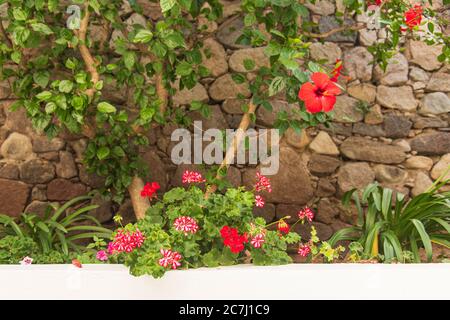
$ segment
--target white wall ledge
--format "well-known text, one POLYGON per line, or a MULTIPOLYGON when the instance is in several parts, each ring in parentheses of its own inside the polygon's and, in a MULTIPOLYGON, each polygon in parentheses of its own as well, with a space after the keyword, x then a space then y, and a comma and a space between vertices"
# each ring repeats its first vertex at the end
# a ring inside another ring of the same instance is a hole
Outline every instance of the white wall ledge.
POLYGON ((290 264, 292 265, 266 267, 249 265, 226 267, 171 271, 159 280, 149 276, 137 277, 130 276, 127 268, 122 265, 85 265, 80 269, 70 265, 33 265, 29 266, 11 265, 0 265, 0 299, 223 299, 356 299, 450 299, 450 264, 290 264))

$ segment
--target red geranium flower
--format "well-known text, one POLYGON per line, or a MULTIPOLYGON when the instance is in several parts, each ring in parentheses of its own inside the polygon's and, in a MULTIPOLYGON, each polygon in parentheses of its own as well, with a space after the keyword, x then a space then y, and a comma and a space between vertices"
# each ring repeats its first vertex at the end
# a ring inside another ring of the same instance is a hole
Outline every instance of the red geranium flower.
POLYGON ((412 8, 411 8, 407 11, 406 11, 404 15, 406 24, 409 28, 411 31, 415 26, 419 26, 421 22, 422 18, 423 10, 422 6, 418 4, 417 4, 412 8))
POLYGON ((232 228, 228 226, 224 226, 220 231, 225 246, 228 246, 233 253, 238 253, 244 250, 244 243, 248 242, 248 239, 247 234, 239 235, 238 231, 236 228, 232 228))
POLYGON ((311 79, 314 83, 310 82, 304 83, 300 89, 298 96, 305 104, 307 111, 311 113, 317 113, 322 111, 327 112, 332 110, 336 101, 336 95, 340 94, 341 92, 334 82, 331 80, 327 74, 320 72, 316 72, 312 74, 311 79))
POLYGON ((158 190, 160 189, 160 185, 156 182, 151 182, 153 183, 146 183, 146 184, 141 191, 141 197, 146 197, 150 198, 154 197, 157 191, 158 190))

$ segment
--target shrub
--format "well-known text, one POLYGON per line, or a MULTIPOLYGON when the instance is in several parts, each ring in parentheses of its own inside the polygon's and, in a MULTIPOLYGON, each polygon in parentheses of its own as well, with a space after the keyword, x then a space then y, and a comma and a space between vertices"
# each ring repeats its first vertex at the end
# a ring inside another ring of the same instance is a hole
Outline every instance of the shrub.
MULTIPOLYGON (((78 206, 83 202, 92 198, 92 195, 77 197, 69 201, 60 207, 53 204, 48 207, 43 217, 32 213, 23 213, 18 220, 5 215, 0 215, 0 225, 4 226, 3 232, 10 236, 2 239, 3 243, 12 245, 10 256, 14 258, 17 264, 17 255, 24 252, 26 247, 28 250, 27 255, 38 252, 48 256, 51 260, 55 260, 55 252, 59 252, 65 256, 69 256, 69 250, 80 251, 83 247, 76 243, 76 240, 83 239, 91 239, 95 236, 104 237, 109 237, 112 231, 102 227, 100 223, 93 217, 87 213, 99 206, 94 205, 78 206), (87 222, 93 223, 96 225, 81 225, 87 222)), ((47 261, 44 256, 41 261, 47 261)), ((57 262, 62 259, 56 258, 57 262)))
POLYGON ((372 184, 366 187, 361 197, 353 190, 346 193, 342 201, 347 206, 352 198, 358 210, 359 217, 357 226, 342 229, 336 232, 328 242, 333 245, 342 240, 348 240, 358 242, 351 245, 351 253, 350 260, 378 258, 387 262, 397 261, 402 262, 420 262, 419 248, 424 248, 429 262, 432 258, 432 243, 450 248, 450 192, 438 193, 439 189, 447 182, 438 180, 425 192, 406 201, 404 195, 400 193, 394 194, 390 188, 383 188, 376 184, 372 184))

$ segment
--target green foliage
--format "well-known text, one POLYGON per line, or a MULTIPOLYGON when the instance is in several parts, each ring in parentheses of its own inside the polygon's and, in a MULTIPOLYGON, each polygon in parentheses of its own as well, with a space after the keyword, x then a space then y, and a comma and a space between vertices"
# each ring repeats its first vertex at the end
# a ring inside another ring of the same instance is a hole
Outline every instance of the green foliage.
POLYGON ((81 239, 92 239, 94 236, 99 237, 108 237, 112 234, 110 230, 102 227, 100 223, 93 217, 87 213, 99 206, 93 205, 82 205, 82 203, 93 198, 90 196, 82 196, 73 199, 61 206, 58 206, 53 204, 48 207, 43 217, 37 215, 33 213, 23 213, 18 220, 5 215, 0 215, 0 223, 4 228, 3 232, 11 236, 6 236, 2 241, 9 242, 13 242, 16 248, 11 248, 10 256, 14 258, 28 250, 27 255, 38 252, 43 255, 41 260, 45 261, 45 256, 54 261, 61 260, 56 252, 59 252, 63 256, 69 256, 70 250, 79 251, 83 248, 75 241, 81 239))
MULTIPOLYGON (((222 16, 222 4, 217 0, 159 0, 164 17, 156 22, 148 21, 144 24, 127 25, 120 14, 123 0, 105 0, 75 1, 84 17, 87 7, 90 14, 89 25, 106 26, 108 34, 120 32, 125 36, 110 41, 97 41, 93 29, 88 29, 86 42, 82 43, 75 28, 80 19, 67 19, 67 2, 34 0, 26 1, 7 0, 6 15, 3 19, 6 39, 0 43, 0 80, 10 80, 14 94, 18 99, 12 109, 24 108, 34 127, 52 137, 63 131, 85 134, 90 139, 85 161, 91 171, 107 178, 104 191, 112 192, 115 201, 121 202, 132 176, 144 173, 138 155, 139 147, 147 143, 143 133, 155 123, 161 124, 172 121, 185 125, 189 124, 183 108, 173 108, 170 98, 175 89, 193 88, 202 78, 209 76, 209 70, 202 65, 203 56, 209 57, 210 53, 202 47, 202 35, 196 19, 201 18, 216 21, 222 16), (95 61, 88 63, 79 56, 84 44, 95 61), (160 95, 161 87, 168 92, 169 102, 160 95), (110 93, 115 91, 121 97, 112 99, 110 93), (91 70, 96 69, 99 79, 95 80, 91 70), (156 74, 162 83, 154 83, 156 74), (93 132, 88 136, 86 128, 93 132)), ((243 61, 244 69, 257 75, 249 84, 253 103, 272 111, 271 99, 283 95, 290 104, 297 106, 289 112, 281 111, 276 114, 275 127, 283 132, 289 128, 299 131, 305 128, 322 124, 327 125, 332 117, 331 113, 307 113, 302 102, 297 97, 299 89, 314 72, 331 72, 330 67, 322 67, 322 61, 312 61, 309 50, 319 26, 311 21, 309 9, 299 1, 287 0, 245 0, 241 2, 245 27, 237 42, 255 47, 266 46, 265 51, 271 65, 256 69, 256 62, 247 58, 243 61)), ((405 0, 391 0, 383 3, 380 20, 387 33, 387 38, 369 48, 374 57, 374 62, 385 68, 389 59, 396 51, 405 27, 404 13, 410 6, 405 0)), ((438 31, 449 22, 427 19, 425 40, 428 45, 443 44, 438 60, 443 62, 450 61, 449 36, 438 31)), ((346 0, 344 4, 348 12, 361 13, 365 2, 346 0)), ((191 110, 197 110, 206 118, 211 112, 206 104, 191 101, 191 110)), ((138 1, 129 1, 133 13, 143 13, 138 1)), ((250 82, 244 74, 231 75, 236 83, 250 82)), ((436 11, 425 9, 424 15, 429 18, 436 17, 436 11)), ((408 31, 408 37, 417 37, 416 33, 408 31)), ((338 21, 343 21, 341 13, 336 13, 338 21)))
MULTIPOLYGON (((157 263, 162 257, 160 249, 169 249, 182 255, 182 268, 189 268, 225 266, 250 261, 258 265, 274 265, 291 263, 292 260, 287 253, 287 245, 300 242, 300 236, 296 233, 291 232, 286 235, 281 235, 276 231, 272 231, 263 218, 255 218, 252 213, 254 205, 254 194, 241 188, 230 188, 223 194, 211 194, 209 198, 205 199, 203 190, 193 185, 187 190, 183 188, 175 188, 165 193, 161 201, 156 203, 150 207, 144 219, 121 228, 126 231, 134 231, 138 228, 145 236, 145 240, 142 246, 129 253, 121 253, 110 257, 130 267, 130 273, 137 276, 147 274, 157 277, 162 277, 167 269, 157 263), (263 232, 265 241, 260 249, 247 244, 248 249, 238 253, 232 253, 229 248, 224 246, 219 230, 226 225, 238 229, 240 234, 247 233, 249 238, 263 232), (173 226, 174 220, 181 216, 188 216, 196 220, 200 229, 194 234, 177 231, 173 226)), ((84 261, 89 261, 85 254, 84 261)))
POLYGON ((328 242, 333 245, 342 240, 356 241, 357 244, 352 244, 349 259, 354 262, 363 259, 380 258, 386 262, 398 261, 403 262, 413 261, 420 262, 419 248, 424 248, 428 262, 432 257, 432 243, 450 248, 450 192, 438 193, 439 189, 446 183, 438 180, 429 190, 406 201, 404 195, 400 193, 394 194, 391 189, 381 187, 376 184, 368 185, 360 197, 353 189, 346 193, 342 201, 347 204, 353 199, 358 209, 359 217, 357 226, 343 229, 336 232, 328 242))

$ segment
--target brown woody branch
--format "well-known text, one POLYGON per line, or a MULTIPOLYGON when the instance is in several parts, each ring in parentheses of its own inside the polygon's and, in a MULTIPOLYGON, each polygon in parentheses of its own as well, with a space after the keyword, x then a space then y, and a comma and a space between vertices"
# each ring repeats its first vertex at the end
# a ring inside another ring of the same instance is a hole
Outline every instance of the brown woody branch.
POLYGON ((345 31, 357 31, 366 28, 365 24, 361 25, 355 25, 345 26, 339 27, 323 33, 315 33, 305 32, 304 35, 305 35, 312 38, 325 38, 337 33, 345 31))
POLYGON ((8 36, 4 27, 3 24, 1 17, 0 18, 0 33, 5 40, 6 43, 9 48, 12 48, 13 46, 12 42, 8 36))
MULTIPOLYGON (((220 166, 217 172, 215 179, 220 181, 225 176, 220 173, 224 170, 222 169, 227 169, 233 161, 236 152, 239 146, 242 142, 245 137, 245 133, 249 126, 251 121, 251 114, 255 114, 256 106, 252 101, 250 101, 247 112, 243 116, 241 120, 237 131, 233 139, 226 152, 225 157, 220 166)), ((209 186, 205 194, 205 200, 213 193, 217 190, 217 186, 218 185, 214 184, 209 186)))

